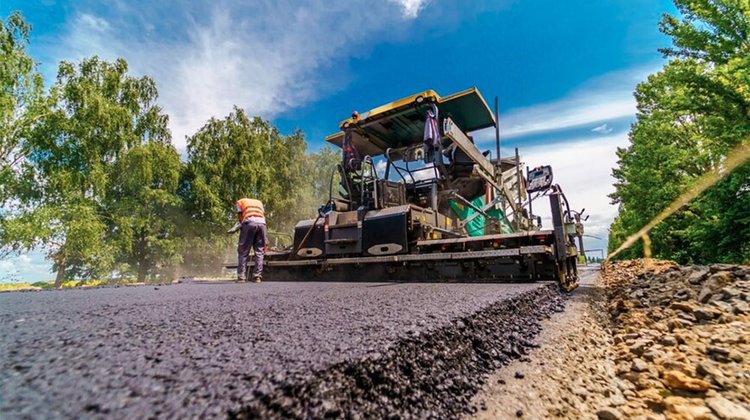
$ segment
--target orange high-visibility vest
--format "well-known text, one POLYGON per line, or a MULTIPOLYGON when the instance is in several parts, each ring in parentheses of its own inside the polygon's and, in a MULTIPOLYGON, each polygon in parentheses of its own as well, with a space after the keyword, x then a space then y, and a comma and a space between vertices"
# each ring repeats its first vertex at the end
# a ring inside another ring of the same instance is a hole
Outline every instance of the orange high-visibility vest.
POLYGON ((264 207, 261 201, 256 199, 246 198, 242 198, 236 202, 239 220, 240 222, 244 221, 247 217, 264 217, 264 207))

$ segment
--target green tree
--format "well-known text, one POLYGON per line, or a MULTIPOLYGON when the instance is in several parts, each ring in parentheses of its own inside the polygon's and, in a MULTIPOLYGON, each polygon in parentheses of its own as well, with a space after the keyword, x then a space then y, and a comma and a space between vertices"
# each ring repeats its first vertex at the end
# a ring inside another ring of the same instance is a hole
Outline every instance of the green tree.
POLYGON ((234 223, 236 218, 234 211, 235 201, 243 197, 259 198, 265 205, 268 224, 275 229, 287 229, 297 221, 300 208, 309 207, 309 193, 306 186, 310 184, 307 169, 309 165, 304 135, 299 131, 287 136, 281 135, 277 129, 259 117, 249 118, 242 109, 236 108, 223 120, 212 119, 188 140, 188 161, 181 185, 181 194, 193 219, 204 224, 207 232, 222 232, 234 223))
POLYGON ((233 212, 235 201, 243 196, 255 197, 266 202, 271 198, 265 189, 273 182, 271 167, 268 160, 271 153, 271 137, 280 135, 259 117, 251 119, 238 107, 223 120, 212 118, 194 135, 188 139, 187 150, 188 162, 181 183, 180 193, 192 218, 204 224, 209 231, 220 232, 233 224, 236 217, 233 212))
POLYGON ((256 197, 264 202, 272 246, 278 236, 281 244, 288 244, 294 226, 299 220, 314 217, 318 207, 328 199, 331 172, 341 157, 328 146, 315 153, 306 154, 307 143, 304 136, 299 130, 289 135, 284 135, 259 117, 249 118, 242 109, 236 108, 225 119, 210 119, 197 133, 188 139, 188 162, 181 178, 180 193, 191 221, 186 229, 188 233, 183 267, 188 273, 211 273, 210 267, 219 267, 223 261, 234 258, 231 247, 235 239, 222 233, 236 221, 234 202, 241 197, 256 197))
MULTIPOLYGON (((108 209, 112 200, 121 200, 128 192, 137 195, 142 191, 121 191, 117 188, 128 184, 122 179, 128 175, 114 176, 118 169, 140 170, 137 164, 119 163, 120 159, 127 156, 137 159, 135 149, 147 143, 169 144, 170 138, 166 117, 155 103, 157 92, 154 81, 147 77, 135 78, 127 74, 127 63, 121 59, 110 63, 93 56, 76 65, 66 62, 60 63, 57 81, 51 90, 51 110, 30 132, 28 144, 29 156, 23 167, 23 187, 16 198, 25 204, 25 213, 5 222, 10 231, 33 233, 22 241, 24 247, 44 246, 57 271, 56 284, 73 277, 92 277, 108 273, 114 264, 117 251, 115 244, 107 240, 109 232, 118 225, 108 209)), ((115 207, 116 215, 126 212, 122 207, 115 207)), ((133 212, 142 204, 131 201, 133 212)))
POLYGON ((342 161, 341 151, 335 149, 328 144, 317 152, 310 155, 310 159, 311 163, 310 167, 311 173, 310 177, 314 204, 319 205, 326 202, 331 194, 336 197, 340 180, 340 176, 335 166, 342 161), (331 176, 333 176, 333 180, 331 184, 331 176))
POLYGON ((155 275, 158 269, 174 265, 180 262, 179 250, 181 235, 178 225, 182 223, 181 202, 176 194, 182 164, 179 155, 171 144, 164 142, 150 142, 128 149, 118 158, 113 167, 106 204, 103 209, 110 219, 111 228, 108 237, 116 252, 116 262, 125 263, 135 271, 138 281, 144 281, 146 277, 155 275))
POLYGON ((13 238, 26 238, 28 243, 27 232, 17 230, 10 232, 4 227, 6 220, 20 213, 19 203, 14 200, 18 186, 18 174, 27 154, 26 141, 29 132, 44 113, 45 99, 41 75, 36 72, 34 60, 25 52, 29 41, 30 27, 19 13, 13 13, 5 20, 0 19, 0 204, 3 209, 0 213, 0 258, 22 249, 21 242, 13 238), (15 235, 27 235, 19 237, 15 235))
POLYGON ((9 184, 8 180, 25 155, 23 141, 34 124, 43 114, 43 85, 41 75, 35 71, 36 64, 26 52, 30 27, 18 12, 10 15, 5 22, 0 18, 0 76, 0 145, 0 186, 0 198, 8 198, 3 188, 9 184))
MULTIPOLYGON (((698 177, 707 171, 719 169, 730 150, 750 135, 750 6, 746 0, 675 0, 682 17, 665 15, 660 25, 662 31, 673 38, 673 47, 661 51, 672 60, 661 71, 639 85, 635 93, 638 106, 637 120, 630 132, 630 147, 618 151, 619 165, 614 171, 616 192, 610 195, 621 211, 610 229, 610 252, 628 236, 642 227, 684 191, 698 177)), ((747 261, 750 257, 750 181, 747 163, 680 211, 656 227, 650 234, 653 256, 686 262, 747 261)), ((621 255, 625 257, 640 256, 641 248, 635 247, 621 255)))
POLYGON ((268 206, 269 214, 269 222, 272 230, 289 233, 300 218, 310 217, 312 204, 311 181, 308 171, 310 166, 310 156, 306 155, 307 144, 303 133, 297 129, 293 134, 285 136, 279 135, 271 136, 271 143, 269 161, 271 167, 272 181, 263 193, 269 198, 263 203, 268 206))

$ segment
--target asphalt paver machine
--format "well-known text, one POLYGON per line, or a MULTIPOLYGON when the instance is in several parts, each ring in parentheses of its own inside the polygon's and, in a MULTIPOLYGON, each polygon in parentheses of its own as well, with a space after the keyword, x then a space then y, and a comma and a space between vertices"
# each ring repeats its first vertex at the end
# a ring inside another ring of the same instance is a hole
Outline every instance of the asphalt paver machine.
MULTIPOLYGON (((292 246, 283 250, 269 251, 265 259, 264 278, 270 280, 298 281, 519 282, 555 280, 566 290, 574 289, 578 282, 576 237, 580 246, 583 233, 581 213, 571 209, 561 187, 553 183, 553 173, 550 165, 524 169, 518 155, 499 158, 477 148, 471 133, 497 126, 498 122, 478 90, 474 88, 442 98, 432 90, 413 95, 360 114, 356 112, 340 124, 341 131, 326 138, 328 142, 341 148, 342 158, 331 179, 331 194, 315 218, 301 221, 295 227, 292 246), (541 218, 532 213, 534 200, 547 197, 551 214, 551 228, 541 229, 541 218)), ((500 152, 498 136, 496 156, 500 152)))

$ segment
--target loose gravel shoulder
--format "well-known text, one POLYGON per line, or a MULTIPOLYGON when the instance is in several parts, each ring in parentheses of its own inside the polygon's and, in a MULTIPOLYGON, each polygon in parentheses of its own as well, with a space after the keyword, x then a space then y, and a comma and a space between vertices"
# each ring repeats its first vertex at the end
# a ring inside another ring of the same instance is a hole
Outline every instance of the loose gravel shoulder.
POLYGON ((472 407, 468 402, 484 375, 523 353, 538 330, 540 321, 562 307, 558 291, 551 284, 353 284, 265 283, 258 285, 239 284, 154 286, 5 294, 0 296, 0 347, 3 353, 0 374, 0 412, 3 418, 136 417, 278 417, 379 417, 394 413, 407 417, 456 417, 472 407))
POLYGON ((673 262, 654 260, 622 261, 607 267, 604 276, 609 302, 609 314, 613 323, 614 355, 617 366, 618 385, 627 401, 620 413, 626 417, 681 419, 693 418, 712 419, 750 419, 750 267, 722 264, 707 266, 679 266, 673 262))

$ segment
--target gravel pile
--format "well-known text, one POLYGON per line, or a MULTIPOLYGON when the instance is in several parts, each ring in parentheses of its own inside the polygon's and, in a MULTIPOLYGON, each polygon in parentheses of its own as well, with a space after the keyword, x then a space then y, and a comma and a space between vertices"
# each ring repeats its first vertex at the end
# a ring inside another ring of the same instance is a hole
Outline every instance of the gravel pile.
POLYGON ((627 402, 623 406, 601 409, 599 418, 611 419, 623 417, 667 418, 674 419, 691 418, 750 419, 750 267, 720 264, 708 266, 679 266, 671 262, 652 260, 633 260, 610 264, 603 273, 609 304, 608 311, 613 323, 614 355, 618 379, 617 384, 627 402))

